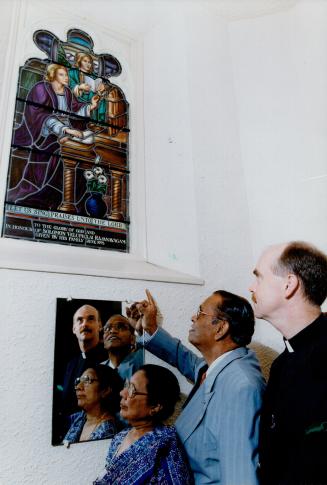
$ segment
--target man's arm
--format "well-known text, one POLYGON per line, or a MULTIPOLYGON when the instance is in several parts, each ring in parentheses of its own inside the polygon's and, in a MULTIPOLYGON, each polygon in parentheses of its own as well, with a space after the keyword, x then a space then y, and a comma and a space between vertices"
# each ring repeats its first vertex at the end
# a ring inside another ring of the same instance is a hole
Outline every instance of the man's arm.
POLYGON ((175 367, 187 378, 194 382, 195 382, 195 372, 197 368, 203 360, 181 343, 179 339, 172 337, 168 332, 159 327, 153 337, 145 345, 145 349, 149 351, 166 362, 175 367))
MULTIPOLYGON (((156 304, 150 292, 146 289, 147 299, 134 304, 125 310, 132 326, 140 333, 145 330, 151 337, 149 341, 145 343, 145 348, 152 353, 166 362, 175 367, 187 378, 194 382, 195 380, 195 370, 200 365, 203 360, 181 343, 181 341, 173 337, 166 331, 158 327, 157 320, 157 309, 156 304)), ((139 338, 137 342, 141 343, 143 339, 139 338)))

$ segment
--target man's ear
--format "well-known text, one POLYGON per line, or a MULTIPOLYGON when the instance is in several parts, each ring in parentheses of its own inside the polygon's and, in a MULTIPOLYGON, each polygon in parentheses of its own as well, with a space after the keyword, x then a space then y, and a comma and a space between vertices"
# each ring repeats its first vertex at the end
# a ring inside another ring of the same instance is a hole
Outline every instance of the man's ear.
POLYGON ((218 341, 224 338, 229 332, 229 325, 228 321, 224 320, 221 320, 216 326, 215 340, 218 341))
POLYGON ((299 277, 293 274, 288 274, 285 283, 285 296, 288 300, 289 299, 293 296, 300 287, 300 282, 299 277))

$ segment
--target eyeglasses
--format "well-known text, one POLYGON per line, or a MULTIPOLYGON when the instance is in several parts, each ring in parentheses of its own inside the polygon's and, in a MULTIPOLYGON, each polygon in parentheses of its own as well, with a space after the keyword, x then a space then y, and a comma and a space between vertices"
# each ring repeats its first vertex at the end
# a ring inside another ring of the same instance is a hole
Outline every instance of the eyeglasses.
POLYGON ((104 333, 109 332, 114 330, 119 331, 123 331, 130 330, 129 325, 125 323, 118 323, 114 325, 112 325, 112 324, 104 326, 103 331, 104 333))
POLYGON ((137 391, 134 384, 132 383, 128 380, 126 380, 124 384, 124 389, 126 389, 128 394, 128 396, 131 400, 132 399, 137 395, 148 395, 148 393, 140 392, 137 391))
POLYGON ((199 307, 196 314, 196 319, 199 319, 201 315, 209 316, 213 318, 212 321, 212 323, 214 323, 220 320, 227 320, 228 322, 228 315, 221 311, 220 311, 218 316, 212 314, 208 314, 208 313, 202 311, 200 307, 199 307))
POLYGON ((201 307, 199 307, 196 314, 196 319, 199 319, 201 315, 209 316, 213 317, 213 318, 212 322, 217 321, 220 319, 215 316, 216 315, 205 313, 207 312, 203 312, 200 308, 201 307))
POLYGON ((96 381, 98 381, 98 379, 92 378, 88 376, 82 376, 77 378, 76 378, 74 383, 75 385, 75 389, 81 382, 84 385, 89 385, 96 381))

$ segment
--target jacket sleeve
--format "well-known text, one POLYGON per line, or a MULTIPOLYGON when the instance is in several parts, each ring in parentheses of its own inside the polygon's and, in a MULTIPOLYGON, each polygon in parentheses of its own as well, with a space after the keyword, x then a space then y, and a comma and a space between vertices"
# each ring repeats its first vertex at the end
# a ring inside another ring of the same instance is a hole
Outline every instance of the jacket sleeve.
POLYGON ((194 382, 195 382, 195 378, 196 370, 203 360, 181 343, 179 339, 173 337, 166 331, 159 327, 154 336, 145 344, 145 348, 156 356, 175 367, 187 378, 194 382))

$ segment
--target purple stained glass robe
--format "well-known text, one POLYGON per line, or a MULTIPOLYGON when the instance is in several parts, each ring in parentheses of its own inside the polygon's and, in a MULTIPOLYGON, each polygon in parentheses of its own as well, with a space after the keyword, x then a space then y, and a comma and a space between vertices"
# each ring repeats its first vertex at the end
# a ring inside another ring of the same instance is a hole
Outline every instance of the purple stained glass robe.
MULTIPOLYGON (((86 123, 82 120, 72 120, 65 114, 52 112, 60 108, 57 96, 49 82, 41 81, 34 85, 28 94, 22 123, 15 131, 13 137, 13 144, 34 151, 26 151, 26 160, 19 183, 7 191, 7 202, 30 206, 38 208, 56 210, 62 199, 63 170, 60 155, 60 147, 59 140, 63 133, 54 134, 45 129, 47 122, 50 118, 65 126, 82 130, 86 128, 86 123)), ((64 102, 68 113, 77 113, 88 105, 77 100, 68 87, 64 87, 64 102)), ((16 162, 13 162, 12 171, 16 162)))

